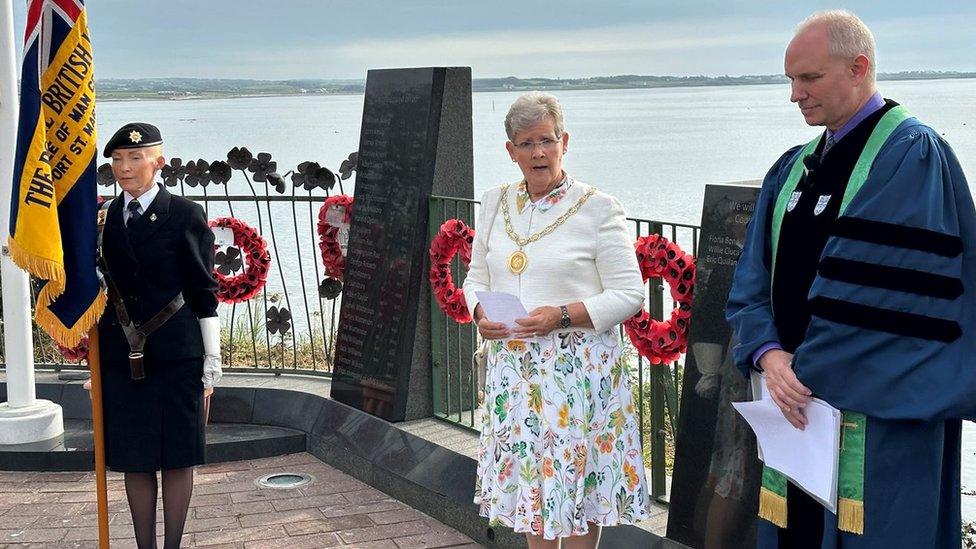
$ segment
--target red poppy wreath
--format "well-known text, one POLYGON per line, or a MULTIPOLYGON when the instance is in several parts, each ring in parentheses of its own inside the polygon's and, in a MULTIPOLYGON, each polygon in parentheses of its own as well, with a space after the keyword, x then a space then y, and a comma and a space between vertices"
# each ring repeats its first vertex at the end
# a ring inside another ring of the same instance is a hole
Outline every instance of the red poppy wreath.
POLYGON ((254 228, 233 217, 221 217, 210 222, 211 228, 230 228, 234 236, 234 245, 239 248, 247 265, 242 274, 230 275, 235 269, 230 269, 227 274, 220 272, 227 269, 215 268, 214 273, 219 285, 216 295, 218 300, 223 303, 237 303, 249 300, 260 292, 266 283, 271 261, 266 242, 254 228))
POLYGON ((475 230, 458 219, 451 219, 444 222, 432 242, 429 250, 430 264, 429 278, 436 301, 441 310, 449 317, 462 324, 471 322, 472 318, 467 306, 463 292, 455 286, 451 272, 451 261, 459 252, 461 261, 466 266, 470 263, 475 230))
POLYGON ((57 343, 57 346, 60 352, 65 359, 70 362, 79 363, 84 360, 87 360, 89 351, 89 337, 83 337, 75 347, 69 348, 57 343))
POLYGON ((346 195, 336 195, 327 198, 320 209, 317 230, 319 237, 319 245, 326 276, 342 281, 346 258, 343 254, 338 238, 340 229, 340 222, 348 225, 351 221, 351 217, 353 202, 353 197, 346 195), (341 222, 337 218, 337 212, 341 212, 341 222), (336 212, 331 215, 330 212, 336 212))
POLYGON ((635 244, 636 253, 643 279, 662 277, 669 285, 672 298, 677 302, 668 321, 653 320, 646 308, 624 322, 625 330, 639 353, 654 364, 670 363, 676 360, 687 350, 688 332, 691 314, 691 304, 696 270, 694 258, 685 252, 676 244, 657 234, 638 238, 635 244))

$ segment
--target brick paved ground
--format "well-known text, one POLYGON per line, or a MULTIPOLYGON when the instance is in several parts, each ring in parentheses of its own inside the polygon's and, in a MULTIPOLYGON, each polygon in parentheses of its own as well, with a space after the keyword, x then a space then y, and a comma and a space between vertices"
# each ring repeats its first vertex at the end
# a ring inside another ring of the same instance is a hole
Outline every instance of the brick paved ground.
MULTIPOLYGON (((183 542, 184 547, 257 548, 286 547, 290 549, 335 547, 369 549, 401 549, 455 547, 480 548, 464 535, 349 476, 321 462, 308 453, 199 467, 183 542), (309 473, 316 479, 305 487, 287 490, 259 488, 254 481, 263 475, 285 471, 309 473)), ((77 548, 97 547, 97 521, 93 473, 25 473, 0 471, 0 547, 77 548)), ((108 479, 109 521, 113 549, 135 547, 130 518, 120 474, 110 473, 108 479)), ((161 521, 156 531, 162 536, 161 521)))

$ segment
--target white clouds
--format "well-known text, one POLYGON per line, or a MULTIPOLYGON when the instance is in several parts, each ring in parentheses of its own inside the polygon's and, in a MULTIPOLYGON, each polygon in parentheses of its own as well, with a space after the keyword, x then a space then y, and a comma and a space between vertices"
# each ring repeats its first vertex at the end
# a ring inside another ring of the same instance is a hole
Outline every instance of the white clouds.
MULTIPOLYGON (((471 66, 476 77, 575 77, 626 74, 721 75, 782 73, 783 52, 795 26, 818 2, 771 2, 767 0, 684 0, 675 3, 650 0, 562 0, 554 9, 528 8, 523 0, 450 0, 329 0, 280 0, 274 3, 233 0, 168 0, 163 20, 154 4, 124 0, 90 1, 90 20, 100 78, 176 76, 275 79, 298 78, 364 78, 367 69, 404 66, 458 65, 471 66), (153 64, 132 62, 151 57, 153 64)), ((972 29, 976 24, 976 6, 957 0, 888 0, 846 0, 846 4, 865 18, 877 37, 881 70, 974 70, 972 29)), ((23 1, 14 3, 15 34, 23 35, 23 1)))
POLYGON ((730 60, 724 53, 733 52, 747 53, 764 52, 779 55, 790 35, 789 30, 773 31, 769 21, 752 20, 664 23, 581 29, 570 32, 552 29, 529 32, 501 31, 413 37, 404 39, 371 39, 349 42, 330 51, 338 62, 366 66, 471 65, 479 76, 570 76, 630 73, 651 73, 694 74, 731 72, 723 65, 730 60))

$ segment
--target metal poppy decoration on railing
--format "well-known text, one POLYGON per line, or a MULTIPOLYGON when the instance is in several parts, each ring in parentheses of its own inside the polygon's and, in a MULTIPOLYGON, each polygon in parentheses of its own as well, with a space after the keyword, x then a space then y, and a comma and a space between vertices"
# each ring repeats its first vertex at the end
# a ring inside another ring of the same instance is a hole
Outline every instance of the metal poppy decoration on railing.
POLYGON ((323 280, 319 285, 319 296, 323 299, 332 300, 336 298, 340 295, 343 286, 341 280, 329 277, 323 280))
POLYGON ((273 306, 268 309, 266 317, 266 329, 272 334, 276 333, 282 335, 289 331, 291 324, 291 314, 288 308, 273 306))
POLYGON ((356 171, 358 164, 358 151, 350 153, 346 160, 341 163, 339 170, 341 180, 345 180, 349 178, 354 170, 356 171))
POLYGON ((109 187, 115 184, 116 180, 112 170, 112 166, 108 163, 104 163, 97 169, 97 181, 99 185, 109 187))
POLYGON ((247 170, 252 172, 254 181, 263 182, 267 181, 267 175, 272 172, 275 172, 277 168, 277 163, 272 160, 272 156, 268 153, 261 152, 256 157, 251 159, 247 166, 247 170))
POLYGON ((215 184, 225 184, 230 180, 232 173, 230 165, 226 162, 217 160, 210 164, 209 174, 211 181, 215 184))
POLYGON ((329 190, 335 187, 336 177, 332 171, 316 162, 307 161, 299 164, 295 172, 292 174, 291 179, 295 187, 301 187, 305 190, 311 190, 317 188, 329 190))
MULTIPOLYGON (((206 187, 212 183, 217 185, 226 184, 231 178, 232 173, 230 163, 220 160, 209 162, 201 158, 184 164, 181 158, 173 157, 160 169, 159 176, 166 187, 175 187, 183 183, 191 187, 206 187)), ((105 163, 98 167, 97 176, 99 185, 108 187, 113 185, 117 182, 112 171, 111 163, 105 163)))
POLYGON ((195 161, 189 161, 186 166, 186 175, 184 179, 185 183, 191 187, 203 186, 207 186, 210 181, 209 171, 210 163, 202 159, 195 161))
POLYGON ((225 251, 218 251, 215 255, 215 264, 217 271, 226 276, 236 272, 243 268, 243 260, 240 249, 233 246, 228 246, 225 251))
POLYGON ((231 169, 239 170, 243 170, 247 169, 253 157, 250 151, 245 147, 235 147, 227 153, 227 162, 231 169))
POLYGON ((284 179, 281 175, 276 172, 270 172, 266 174, 267 181, 270 182, 275 189, 279 194, 283 194, 287 187, 286 183, 284 179))
MULTIPOLYGON (((186 163, 179 157, 172 158, 161 168, 159 176, 166 187, 175 187, 183 183, 191 187, 205 187, 211 184, 219 185, 226 184, 232 178, 232 170, 251 171, 255 182, 269 182, 279 194, 284 194, 287 188, 286 179, 289 175, 294 186, 309 191, 316 189, 332 190, 337 182, 348 179, 357 168, 358 152, 350 153, 340 166, 338 174, 316 162, 306 161, 299 164, 297 168, 282 175, 277 172, 277 162, 273 160, 271 154, 262 152, 255 157, 246 147, 234 147, 227 154, 227 161, 217 160, 210 162, 203 159, 192 160, 186 163)), ((110 163, 104 163, 97 168, 97 180, 99 185, 109 187, 117 183, 110 163)))
POLYGON ((164 185, 171 187, 178 185, 186 175, 186 168, 183 164, 181 158, 176 157, 171 159, 168 164, 164 165, 160 172, 160 176, 163 180, 164 185))

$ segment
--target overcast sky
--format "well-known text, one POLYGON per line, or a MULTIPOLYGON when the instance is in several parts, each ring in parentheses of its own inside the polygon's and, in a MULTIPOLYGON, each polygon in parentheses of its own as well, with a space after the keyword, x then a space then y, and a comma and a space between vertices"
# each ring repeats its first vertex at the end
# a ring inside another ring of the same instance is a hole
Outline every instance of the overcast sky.
MULTIPOLYGON (((356 0, 90 0, 88 4, 90 29, 95 50, 96 74, 101 78, 179 77, 284 79, 293 78, 364 78, 368 68, 441 65, 471 65, 475 77, 576 77, 619 74, 728 75, 782 73, 782 53, 796 23, 814 10, 840 6, 858 13, 872 29, 878 43, 879 71, 928 70, 976 71, 976 2, 969 0, 923 0, 851 1, 841 4, 817 1, 791 1, 534 0, 356 0)), ((26 0, 13 0, 17 42, 22 41, 26 0)))

